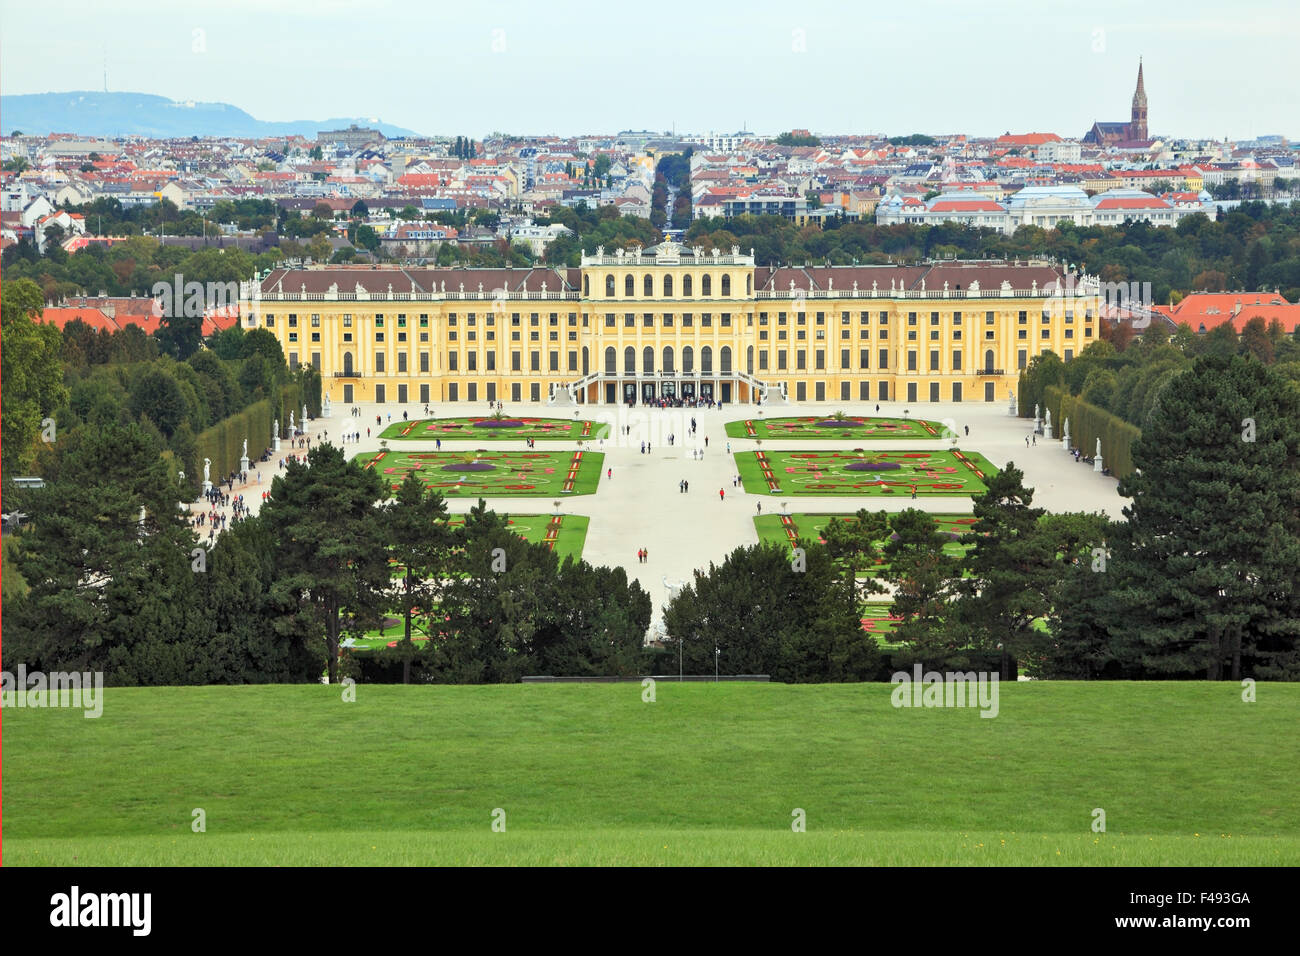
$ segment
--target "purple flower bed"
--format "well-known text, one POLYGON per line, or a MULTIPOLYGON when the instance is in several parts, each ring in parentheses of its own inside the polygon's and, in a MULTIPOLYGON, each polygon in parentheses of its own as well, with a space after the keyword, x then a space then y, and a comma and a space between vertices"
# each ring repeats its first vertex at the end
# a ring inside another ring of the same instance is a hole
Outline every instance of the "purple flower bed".
POLYGON ((845 466, 845 470, 850 471, 890 471, 900 469, 901 465, 896 462, 887 462, 855 461, 845 466))
POLYGON ((523 427, 524 423, 518 420, 513 420, 504 419, 500 420, 481 420, 473 423, 473 427, 492 428, 516 428, 523 427))
POLYGON ((858 420, 838 420, 832 419, 817 423, 819 427, 840 427, 853 428, 863 426, 865 422, 858 420))
POLYGON ((471 463, 455 463, 442 466, 441 470, 449 472, 484 472, 494 470, 495 466, 487 462, 473 462, 471 463))

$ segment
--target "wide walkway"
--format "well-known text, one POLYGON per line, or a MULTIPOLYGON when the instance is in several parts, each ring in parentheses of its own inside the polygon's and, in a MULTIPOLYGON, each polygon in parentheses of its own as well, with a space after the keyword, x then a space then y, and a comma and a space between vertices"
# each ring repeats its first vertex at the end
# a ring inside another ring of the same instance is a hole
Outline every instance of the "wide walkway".
MULTIPOLYGON (((860 509, 896 511, 911 507, 938 512, 970 512, 970 498, 805 497, 749 494, 732 484, 736 464, 726 450, 729 441, 733 452, 753 451, 753 440, 726 438, 724 422, 760 415, 755 406, 729 406, 725 411, 577 406, 578 415, 611 424, 611 437, 586 447, 603 453, 613 479, 602 478, 597 494, 566 499, 565 510, 591 517, 583 558, 595 565, 622 565, 651 595, 657 620, 668 594, 665 582, 690 581, 694 571, 722 560, 732 549, 758 541, 752 520, 761 501, 763 513, 779 513, 782 500, 792 512, 852 512, 860 509), (648 564, 637 562, 639 548, 648 549, 648 564), (688 430, 693 415, 699 427, 693 439, 688 430), (705 449, 702 461, 691 458, 694 448, 705 449), (678 490, 681 479, 689 481, 689 494, 678 490), (642 440, 651 443, 648 455, 639 452, 642 440)), ((979 452, 1000 468, 1012 460, 1035 490, 1034 505, 1053 511, 1101 511, 1118 519, 1124 504, 1114 479, 1100 475, 1065 452, 1060 439, 1025 445, 1031 422, 1009 415, 1006 403, 922 404, 881 403, 880 416, 922 418, 950 422, 962 436, 957 447, 979 452)), ((348 456, 379 450, 375 414, 400 420, 403 409, 413 418, 423 417, 423 405, 387 405, 360 405, 360 418, 350 417, 348 407, 334 405, 331 416, 307 422, 313 446, 328 432, 330 442, 359 422, 362 440, 345 446, 348 456)), ((762 409, 763 416, 828 415, 840 410, 850 415, 875 415, 875 403, 807 403, 762 409)), ((248 485, 235 485, 254 514, 279 467, 274 462, 256 463, 248 485)), ((490 506, 501 512, 550 513, 551 498, 490 498, 490 506)), ((858 442, 850 446, 881 450, 949 448, 947 440, 858 442)), ((505 406, 506 415, 573 418, 575 409, 526 404, 505 406)), ((486 405, 458 404, 430 405, 431 413, 440 418, 486 414, 486 405)), ((813 450, 843 448, 847 442, 767 442, 764 447, 813 450)), ((452 498, 448 509, 455 514, 468 511, 478 499, 452 498)), ((444 450, 463 450, 476 444, 443 439, 444 450)), ((402 449, 432 450, 432 442, 401 442, 402 449)), ((493 449, 525 450, 521 442, 493 442, 493 449)), ((280 456, 306 454, 285 441, 280 456)), ((565 443, 545 442, 547 448, 565 443)))

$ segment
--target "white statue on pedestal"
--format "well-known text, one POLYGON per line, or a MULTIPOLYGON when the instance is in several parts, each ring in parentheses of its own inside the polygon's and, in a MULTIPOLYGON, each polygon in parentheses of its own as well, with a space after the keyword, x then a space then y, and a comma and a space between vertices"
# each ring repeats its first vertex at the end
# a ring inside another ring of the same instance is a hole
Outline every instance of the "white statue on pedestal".
POLYGON ((291 409, 290 415, 289 428, 291 436, 296 434, 296 428, 294 416, 294 413, 291 409))
POLYGON ((242 452, 242 458, 247 459, 248 455, 247 442, 247 438, 243 439, 242 452))

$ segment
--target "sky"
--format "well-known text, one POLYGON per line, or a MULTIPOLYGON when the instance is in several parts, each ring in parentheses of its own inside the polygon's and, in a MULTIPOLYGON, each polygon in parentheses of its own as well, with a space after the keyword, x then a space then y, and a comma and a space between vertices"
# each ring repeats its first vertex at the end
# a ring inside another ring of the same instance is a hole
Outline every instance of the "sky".
POLYGON ((668 0, 224 0, 0 0, 0 94, 104 89, 126 91, 233 104, 263 121, 315 120, 344 116, 375 118, 429 135, 609 133, 631 128, 692 133, 751 131, 764 135, 801 127, 820 134, 1053 132, 1080 138, 1095 120, 1127 122, 1139 58, 1143 59, 1151 132, 1163 136, 1245 139, 1273 133, 1300 138, 1300 4, 1288 1, 1128 0, 912 0, 900 3, 743 0, 727 3, 668 0))

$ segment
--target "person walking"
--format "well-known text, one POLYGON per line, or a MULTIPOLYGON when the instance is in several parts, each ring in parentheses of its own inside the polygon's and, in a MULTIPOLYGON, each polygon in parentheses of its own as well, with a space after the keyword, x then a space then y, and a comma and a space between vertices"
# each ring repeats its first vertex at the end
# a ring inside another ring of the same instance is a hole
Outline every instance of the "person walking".
POLYGON ((709 439, 710 438, 706 435, 704 440, 706 449, 708 447, 709 439))
POLYGON ((1036 432, 1032 437, 1032 442, 1035 446, 1036 444, 1036 432))
POLYGON ((1027 434, 1025 438, 1026 446, 1029 447, 1030 443, 1030 439, 1028 435, 1027 434))
POLYGON ((686 493, 689 493, 689 481, 685 481, 684 484, 684 489, 686 493))
POLYGON ((726 451, 729 455, 731 451, 731 446, 729 440, 726 444, 726 451))
POLYGON ((643 548, 642 551, 644 563, 648 563, 648 549, 643 548))
POLYGON ((724 487, 719 489, 720 502, 725 500, 725 491, 724 487))
POLYGON ((967 424, 964 428, 965 432, 965 436, 968 437, 969 435, 969 427, 967 424))
POLYGON ((612 468, 608 468, 607 471, 607 479, 612 479, 612 468))
POLYGON ((761 514, 761 501, 759 501, 756 506, 756 510, 758 514, 761 514))

